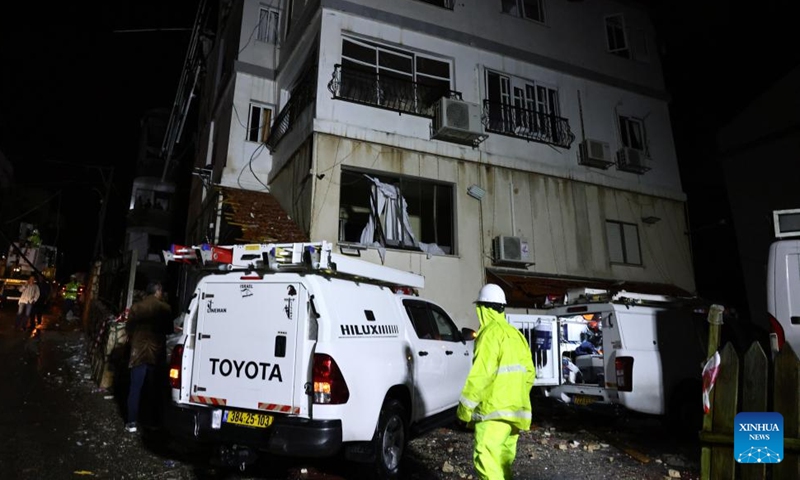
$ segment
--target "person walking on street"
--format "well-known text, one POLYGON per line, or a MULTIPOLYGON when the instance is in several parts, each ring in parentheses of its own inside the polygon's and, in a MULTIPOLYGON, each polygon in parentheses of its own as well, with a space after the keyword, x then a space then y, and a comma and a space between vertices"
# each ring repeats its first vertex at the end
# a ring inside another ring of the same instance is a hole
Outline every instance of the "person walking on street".
POLYGON ((486 284, 479 292, 476 308, 480 326, 476 336, 473 363, 462 391, 457 411, 458 419, 475 428, 473 460, 479 478, 483 480, 508 480, 512 478, 512 470, 520 430, 529 430, 531 423, 531 409, 530 393, 535 377, 530 347, 521 333, 507 322, 504 312, 506 304, 505 293, 497 284, 486 284))
POLYGON ((26 284, 22 287, 20 297, 18 301, 18 310, 15 323, 15 328, 21 330, 25 330, 29 319, 31 315, 33 305, 36 303, 40 296, 40 292, 38 286, 36 285, 34 276, 30 276, 28 279, 26 284))
POLYGON ((77 281, 77 277, 74 274, 70 276, 70 282, 65 287, 62 317, 68 320, 73 309, 78 297, 80 285, 77 281))
POLYGON ((51 290, 49 282, 45 277, 39 275, 37 284, 40 293, 38 299, 33 308, 33 314, 31 317, 31 330, 42 324, 43 317, 49 307, 49 303, 51 290))
MULTIPOLYGON (((131 343, 131 349, 129 365, 130 369, 130 386, 128 398, 127 421, 125 427, 128 432, 136 432, 138 428, 140 404, 145 382, 152 384, 166 360, 166 335, 172 332, 172 313, 169 304, 163 300, 163 292, 162 285, 157 282, 151 282, 146 289, 147 296, 131 306, 127 325, 128 337, 131 343)), ((161 385, 156 385, 159 390, 159 400, 161 385)))

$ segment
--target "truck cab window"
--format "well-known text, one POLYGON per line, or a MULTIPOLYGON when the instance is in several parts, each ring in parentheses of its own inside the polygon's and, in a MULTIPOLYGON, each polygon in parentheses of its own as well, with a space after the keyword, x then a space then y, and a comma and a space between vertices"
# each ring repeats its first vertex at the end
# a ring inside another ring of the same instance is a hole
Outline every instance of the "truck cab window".
POLYGON ((438 331, 435 326, 431 317, 429 310, 425 304, 421 302, 405 302, 405 307, 418 338, 429 340, 438 340, 440 339, 438 331))
POLYGON ((430 308, 434 322, 441 340, 451 342, 460 342, 462 338, 460 333, 454 323, 442 309, 434 305, 430 305, 430 308))

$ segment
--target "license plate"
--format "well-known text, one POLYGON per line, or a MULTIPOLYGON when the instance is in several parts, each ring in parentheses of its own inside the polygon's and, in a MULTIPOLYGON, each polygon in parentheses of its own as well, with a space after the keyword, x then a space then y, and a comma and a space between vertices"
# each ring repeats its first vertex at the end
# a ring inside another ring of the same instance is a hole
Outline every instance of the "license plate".
POLYGON ((584 406, 592 404, 597 402, 597 398, 592 396, 578 395, 573 396, 573 404, 580 406, 584 406))
POLYGON ((274 417, 266 414, 254 413, 231 410, 226 410, 223 417, 223 422, 225 423, 251 427, 260 428, 267 428, 272 424, 274 417))

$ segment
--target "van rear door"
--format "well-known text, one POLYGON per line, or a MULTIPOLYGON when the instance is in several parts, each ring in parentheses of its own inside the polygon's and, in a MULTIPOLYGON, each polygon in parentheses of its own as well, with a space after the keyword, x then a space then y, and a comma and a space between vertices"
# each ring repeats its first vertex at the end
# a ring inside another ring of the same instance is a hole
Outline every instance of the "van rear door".
POLYGON ((300 407, 299 395, 303 392, 296 392, 297 385, 302 386, 307 380, 295 381, 296 364, 299 358, 296 349, 301 317, 305 314, 306 289, 299 283, 271 283, 255 280, 251 282, 208 281, 200 297, 194 356, 190 402, 198 404, 206 404, 298 414, 300 407))
POLYGON ((561 384, 561 366, 558 335, 558 317, 545 315, 507 314, 508 322, 519 330, 527 340, 531 349, 534 366, 536 370, 536 375, 534 386, 552 386, 561 384))

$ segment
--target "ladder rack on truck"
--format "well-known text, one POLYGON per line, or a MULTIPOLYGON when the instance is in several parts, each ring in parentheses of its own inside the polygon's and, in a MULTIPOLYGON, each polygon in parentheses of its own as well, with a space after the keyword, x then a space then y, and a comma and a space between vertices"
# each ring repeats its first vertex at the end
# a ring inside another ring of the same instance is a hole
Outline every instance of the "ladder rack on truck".
POLYGON ((400 287, 424 288, 424 276, 333 253, 333 245, 329 242, 322 242, 295 243, 246 244, 221 246, 206 244, 191 246, 172 245, 170 249, 163 252, 165 262, 198 263, 205 265, 214 265, 221 271, 243 270, 259 272, 308 272, 326 275, 345 276, 357 281, 400 287))
POLYGON ((568 291, 564 305, 572 305, 588 303, 615 303, 629 305, 637 305, 646 306, 681 304, 692 300, 692 298, 671 296, 658 294, 649 294, 630 292, 623 290, 616 291, 600 289, 582 288, 578 289, 573 289, 568 291))

